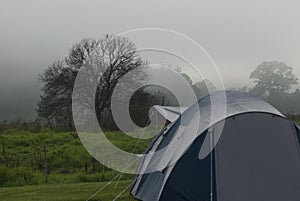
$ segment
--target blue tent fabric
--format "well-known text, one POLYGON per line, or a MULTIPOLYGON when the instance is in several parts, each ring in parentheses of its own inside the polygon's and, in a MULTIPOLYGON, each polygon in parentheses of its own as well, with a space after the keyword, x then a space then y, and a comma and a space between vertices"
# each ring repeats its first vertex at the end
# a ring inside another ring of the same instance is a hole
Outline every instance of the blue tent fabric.
MULTIPOLYGON (((199 150, 203 144, 207 136, 207 132, 209 128, 228 118, 249 113, 264 113, 285 119, 287 118, 271 105, 258 98, 252 96, 245 93, 232 91, 222 91, 203 98, 184 112, 179 119, 170 125, 170 127, 158 134, 149 146, 145 153, 154 152, 161 150, 166 147, 172 142, 180 125, 187 125, 197 116, 196 107, 199 107, 201 115, 199 118, 200 124, 197 135, 191 142, 179 143, 175 150, 168 150, 167 157, 164 155, 153 156, 147 160, 150 162, 145 165, 146 158, 142 158, 138 172, 134 180, 130 191, 133 196, 138 199, 144 201, 193 201, 197 200, 202 201, 219 201, 217 197, 218 192, 216 181, 215 168, 216 164, 214 160, 214 151, 201 160, 197 157, 199 150), (214 96, 214 104, 217 104, 217 107, 226 107, 227 110, 225 116, 214 116, 212 122, 209 121, 212 114, 210 96, 214 96), (162 165, 159 170, 149 173, 146 171, 148 167, 157 165, 156 161, 160 161, 162 165), (226 95, 226 106, 222 101, 218 102, 218 97, 226 95), (170 165, 171 158, 180 158, 172 165, 170 165)), ((183 132, 183 135, 193 135, 196 133, 191 133, 183 132)), ((299 127, 295 127, 299 135, 299 127)))
MULTIPOLYGON (((177 163, 167 181, 165 185, 165 189, 162 193, 160 200, 163 201, 175 200, 178 201, 195 200, 202 201, 209 201, 211 194, 211 183, 214 179, 213 180, 214 175, 211 175, 211 167, 210 158, 212 153, 205 158, 201 160, 198 159, 199 147, 203 142, 207 134, 199 136, 194 142, 188 151, 184 155, 177 163)), ((216 197, 214 181, 213 184, 213 196, 216 197)))
MULTIPOLYGON (((163 182, 166 176, 166 173, 161 171, 157 171, 152 173, 140 175, 135 176, 133 184, 131 188, 131 192, 133 192, 135 186, 138 185, 138 188, 135 194, 135 198, 137 198, 143 200, 150 200, 148 201, 158 200, 161 189, 160 187, 163 185, 163 182), (137 184, 137 180, 140 178, 141 179, 139 184, 137 184), (151 191, 148 190, 151 189, 151 191), (157 192, 155 193, 152 192, 157 192)), ((160 133, 150 145, 146 152, 144 153, 149 153, 149 152, 152 148, 159 137, 164 137, 164 139, 159 145, 157 149, 158 150, 162 149, 166 146, 168 145, 168 141, 170 141, 172 137, 172 133, 175 133, 177 126, 180 123, 177 121, 170 129, 166 135, 163 131, 160 133)))
POLYGON ((295 124, 295 128, 297 133, 297 136, 299 140, 299 144, 300 142, 300 126, 297 124, 295 124))

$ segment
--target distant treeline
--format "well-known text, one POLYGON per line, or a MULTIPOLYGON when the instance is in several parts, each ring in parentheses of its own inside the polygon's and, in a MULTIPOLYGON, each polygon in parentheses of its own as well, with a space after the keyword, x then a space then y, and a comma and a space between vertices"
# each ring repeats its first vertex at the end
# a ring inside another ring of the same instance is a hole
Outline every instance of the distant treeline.
MULTIPOLYGON (((98 121, 103 130, 118 130, 111 112, 111 99, 114 92, 121 103, 127 93, 134 89, 139 88, 145 80, 149 79, 153 75, 148 75, 146 70, 148 62, 141 57, 134 43, 127 38, 113 35, 105 35, 104 37, 93 39, 87 38, 73 45, 66 57, 60 61, 54 61, 39 78, 44 84, 42 91, 43 92, 37 108, 38 117, 36 122, 40 127, 60 128, 74 130, 72 104, 74 98, 81 107, 76 115, 82 114, 81 120, 83 125, 90 121, 85 114, 91 111, 95 112, 98 121), (74 88, 77 79, 80 72, 84 72, 84 76, 80 82, 84 86, 92 86, 97 85, 96 93, 92 92, 81 85, 74 88), (124 76, 129 72, 133 72, 130 78, 124 76), (116 90, 117 86, 121 86, 119 90, 116 90), (95 94, 93 97, 91 93, 95 94)), ((298 84, 298 78, 294 75, 292 67, 281 61, 267 61, 260 64, 254 69, 249 78, 256 84, 253 88, 242 88, 236 90, 242 90, 254 95, 262 98, 276 107, 283 113, 290 114, 300 114, 300 91, 291 92, 298 84)), ((149 123, 149 109, 154 105, 161 105, 178 106, 178 100, 169 90, 162 87, 149 86, 138 89, 131 98, 129 107, 130 117, 136 124, 143 127, 149 123)), ((189 75, 183 72, 180 67, 169 67, 178 72, 190 85, 198 99, 208 94, 208 91, 215 91, 215 87, 208 79, 201 82, 193 82, 189 75)))
MULTIPOLYGON (((33 122, 5 122, 0 125, 0 129, 11 128, 16 127, 37 132, 42 128, 46 128, 66 130, 74 130, 73 113, 72 103, 77 102, 75 103, 81 106, 75 113, 82 116, 80 119, 83 125, 91 121, 85 117, 87 113, 94 112, 97 119, 102 129, 107 130, 118 130, 118 126, 115 123, 111 109, 111 101, 113 93, 121 105, 125 95, 131 93, 133 89, 138 89, 133 95, 130 100, 129 109, 130 117, 135 124, 142 127, 146 126, 149 122, 148 116, 150 108, 154 105, 158 105, 179 106, 178 101, 174 95, 168 89, 158 86, 147 86, 140 88, 145 80, 149 79, 152 76, 147 74, 145 69, 149 63, 140 56, 134 43, 125 37, 112 35, 109 34, 97 39, 86 38, 73 45, 66 56, 61 60, 55 61, 39 76, 39 80, 43 82, 42 93, 40 100, 37 105, 37 119, 33 122), (131 71, 130 78, 124 76, 131 71), (76 85, 76 81, 79 76, 79 86, 76 85), (92 88, 96 88, 94 92, 92 88)), ((300 90, 296 89, 298 85, 298 78, 294 75, 292 67, 281 61, 273 61, 261 62, 253 71, 249 77, 255 84, 252 88, 243 87, 235 90, 245 91, 256 96, 260 97, 276 107, 283 113, 292 115, 296 114, 300 114, 300 90)), ((169 67, 177 71, 190 85, 198 99, 208 94, 209 91, 217 91, 213 84, 208 80, 204 80, 200 82, 193 82, 191 78, 178 67, 169 67)))
POLYGON ((230 90, 235 90, 245 92, 257 97, 258 97, 264 100, 272 105, 282 113, 290 117, 295 116, 299 116, 300 112, 300 90, 298 89, 297 89, 293 92, 281 92, 273 93, 269 95, 266 96, 261 94, 255 93, 252 88, 247 87, 244 87, 240 88, 234 88, 230 90))
POLYGON ((300 91, 298 88, 295 92, 289 93, 281 92, 283 93, 275 93, 269 96, 265 97, 260 97, 263 99, 274 106, 280 111, 285 114, 292 116, 295 115, 300 114, 300 91))
MULTIPOLYGON (((130 114, 132 119, 137 125, 142 127, 147 125, 149 122, 148 112, 151 107, 156 104, 161 105, 178 105, 177 101, 170 92, 166 90, 161 90, 157 95, 142 91, 136 93, 132 98, 130 106, 130 114), (166 92, 168 95, 164 95, 166 92)), ((64 120, 59 124, 55 121, 42 121, 38 119, 34 121, 21 121, 23 120, 4 121, 0 122, 0 133, 8 129, 14 128, 27 131, 34 133, 39 133, 43 128, 48 128, 56 132, 71 131, 75 131, 73 125, 68 123, 63 124, 64 120)), ((296 90, 295 92, 291 93, 284 93, 266 97, 260 97, 274 106, 284 114, 290 119, 299 123, 300 125, 300 90, 296 90)), ((102 115, 107 115, 104 117, 105 121, 103 121, 101 126, 109 130, 119 130, 114 122, 111 112, 107 111, 102 115)), ((236 90, 240 90, 251 94, 251 89, 247 88, 242 88, 240 89, 234 89, 236 90)), ((207 91, 199 89, 198 96, 207 93, 207 91)))

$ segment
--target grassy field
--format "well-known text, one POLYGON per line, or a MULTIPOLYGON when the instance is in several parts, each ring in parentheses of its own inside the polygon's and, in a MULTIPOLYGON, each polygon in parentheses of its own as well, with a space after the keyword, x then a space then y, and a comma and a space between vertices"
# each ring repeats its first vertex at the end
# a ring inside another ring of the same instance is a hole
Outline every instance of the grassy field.
MULTIPOLYGON (((15 187, 10 187, 0 188, 0 200, 3 201, 82 201, 86 200, 98 190, 106 184, 106 182, 101 182, 97 183, 88 183, 66 184, 60 184, 38 185, 34 185, 15 187)), ((118 195, 127 187, 129 186, 131 181, 120 181, 116 187, 116 182, 113 182, 106 188, 101 192, 91 199, 91 201, 110 201, 114 199, 118 195)), ((136 200, 129 195, 129 190, 127 190, 116 200, 121 201, 132 201, 136 200)))
MULTIPOLYGON (((45 184, 45 173, 44 145, 47 149, 47 164, 49 184, 63 184, 89 182, 97 182, 108 181, 119 173, 104 166, 90 156, 83 146, 78 136, 75 132, 54 132, 49 129, 44 129, 38 133, 34 133, 22 130, 14 129, 9 129, 0 133, 0 187, 19 186, 45 184)), ((149 140, 137 140, 117 131, 115 132, 107 132, 105 133, 111 142, 121 149, 130 152, 134 149, 135 153, 143 153, 149 144, 149 140)), ((128 180, 132 178, 132 175, 124 175, 121 180, 128 180)))
MULTIPOLYGON (((90 156, 83 146, 77 134, 73 132, 54 132, 49 129, 44 129, 38 133, 15 129, 9 129, 0 133, 0 201, 7 201, 78 201, 86 200, 109 181, 119 173, 102 165, 90 156), (47 163, 49 171, 48 181, 45 185, 45 170, 43 150, 44 144, 47 148, 47 163)), ((130 151, 136 146, 135 153, 143 153, 150 140, 137 140, 129 137, 120 132, 106 132, 106 135, 113 144, 126 151, 130 151), (137 147, 137 141, 139 142, 137 147)), ((112 200, 124 189, 130 185, 133 175, 125 175, 121 176, 121 180, 118 185, 114 182, 109 185, 100 193, 91 200, 98 201, 112 200)), ((128 190, 117 200, 130 201, 135 200, 129 194, 128 190)))
MULTIPOLYGON (((0 201, 79 201, 86 200, 109 181, 119 173, 102 165, 90 156, 83 146, 78 136, 75 132, 54 132, 49 129, 44 129, 38 133, 15 129, 11 129, 0 132, 0 201), (49 171, 47 184, 45 184, 45 179, 44 146, 47 146, 47 167, 49 171)), ((121 149, 130 152, 135 146, 135 153, 143 153, 148 145, 150 140, 138 140, 127 136, 120 132, 105 132, 110 141, 121 149)), ((100 193, 90 200, 97 201, 110 201, 127 187, 131 184, 133 176, 124 174, 121 178, 119 183, 113 182, 109 185, 100 193)), ((129 201, 135 200, 129 195, 128 188, 118 200, 129 201)))

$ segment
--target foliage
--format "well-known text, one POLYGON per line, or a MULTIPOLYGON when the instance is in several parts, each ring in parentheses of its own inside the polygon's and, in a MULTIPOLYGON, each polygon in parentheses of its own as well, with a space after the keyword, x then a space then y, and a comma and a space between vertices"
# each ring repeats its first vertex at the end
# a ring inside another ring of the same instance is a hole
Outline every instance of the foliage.
POLYGON ((287 93, 291 88, 291 86, 297 84, 297 80, 298 80, 294 74, 293 73, 293 67, 289 66, 283 62, 275 61, 271 61, 269 62, 264 62, 259 65, 258 66, 251 74, 249 79, 253 79, 255 84, 256 84, 252 90, 252 93, 256 94, 263 97, 270 96, 273 94, 287 93))
POLYGON ((39 183, 39 179, 41 179, 41 174, 38 174, 34 173, 34 171, 30 169, 25 167, 13 168, 9 168, 4 166, 0 166, 0 186, 19 186, 31 184, 37 184, 39 183))

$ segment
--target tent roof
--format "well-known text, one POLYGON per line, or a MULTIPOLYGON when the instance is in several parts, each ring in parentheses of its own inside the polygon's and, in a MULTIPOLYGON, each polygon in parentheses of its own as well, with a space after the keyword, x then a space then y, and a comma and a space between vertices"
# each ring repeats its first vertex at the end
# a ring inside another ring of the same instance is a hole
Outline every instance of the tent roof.
POLYGON ((233 91, 220 91, 204 97, 198 101, 199 108, 200 110, 201 116, 208 117, 206 116, 214 115, 212 119, 220 119, 218 120, 224 119, 230 116, 248 112, 260 112, 269 113, 285 117, 282 113, 281 113, 274 107, 260 98, 253 96, 243 92, 233 91), (226 110, 225 115, 217 112, 214 114, 211 110, 212 107, 215 107, 217 109, 225 108, 226 110), (221 114, 223 116, 217 116, 221 114), (226 99, 223 98, 226 97, 226 99))
MULTIPOLYGON (((175 161, 184 153, 194 140, 198 136, 208 129, 212 127, 217 123, 230 117, 240 114, 252 112, 267 113, 283 117, 286 117, 281 113, 278 110, 268 103, 259 98, 253 96, 243 92, 233 91, 221 91, 209 95, 201 99, 195 104, 185 111, 178 120, 181 120, 179 128, 172 134, 173 136, 169 143, 174 146, 168 146, 166 151, 161 157, 159 167, 164 168, 175 161), (179 137, 184 135, 183 140, 179 137)), ((203 157, 207 156, 211 150, 201 149, 205 152, 200 152, 203 157)))
MULTIPOLYGON (((179 159, 184 153, 196 138, 210 128, 219 122, 221 122, 229 117, 245 113, 255 112, 262 113, 266 113, 280 116, 285 118, 285 116, 276 109, 273 106, 259 98, 253 96, 243 92, 231 91, 221 91, 209 95, 203 98, 182 113, 181 118, 177 119, 170 127, 168 131, 161 132, 156 138, 158 140, 160 135, 165 135, 170 136, 163 140, 165 145, 168 145, 163 152, 158 152, 150 157, 155 158, 149 167, 146 171, 152 171, 151 168, 160 169, 164 169, 179 159), (226 99, 224 103, 224 96, 226 99)), ((201 158, 207 156, 211 150, 203 148, 200 153, 201 158)), ((154 141, 150 146, 148 150, 152 149, 151 147, 158 147, 159 141, 154 141)), ((209 141, 205 139, 205 143, 209 141)), ((205 147, 205 144, 202 146, 205 147)))

